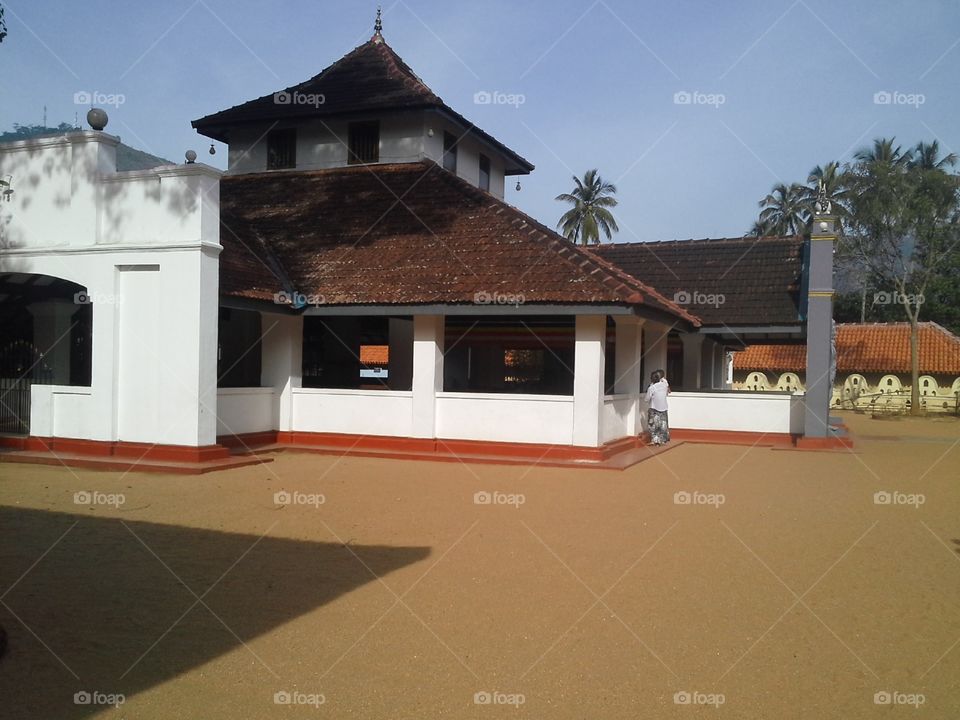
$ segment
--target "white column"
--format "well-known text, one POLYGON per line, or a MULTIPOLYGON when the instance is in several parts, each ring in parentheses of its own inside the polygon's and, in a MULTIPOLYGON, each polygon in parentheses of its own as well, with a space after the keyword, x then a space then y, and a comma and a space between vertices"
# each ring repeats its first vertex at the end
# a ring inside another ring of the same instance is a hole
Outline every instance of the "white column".
MULTIPOLYGON (((669 328, 661 324, 648 321, 643 327, 644 341, 644 376, 641 381, 644 387, 649 383, 650 373, 658 369, 666 370, 667 360, 667 339, 669 328)), ((677 379, 667 378, 673 384, 677 384, 677 379)))
POLYGON ((265 313, 262 316, 262 355, 261 382, 266 387, 273 387, 275 394, 274 398, 275 428, 279 431, 292 431, 296 429, 293 422, 293 389, 302 386, 302 363, 303 317, 299 315, 285 315, 265 313))
POLYGON ((577 315, 576 320, 575 333, 574 398, 573 445, 597 447, 601 444, 600 424, 604 393, 604 367, 606 331, 606 315, 577 315))
POLYGON ((71 318, 80 306, 68 299, 57 299, 32 304, 27 308, 33 317, 33 344, 43 356, 43 362, 51 371, 50 384, 59 385, 69 384, 70 376, 71 337, 71 318))
POLYGON ((679 384, 686 390, 697 390, 702 387, 701 376, 703 371, 702 356, 703 352, 704 336, 698 333, 682 333, 680 337, 683 347, 683 375, 679 384))
POLYGON ((616 348, 614 393, 619 394, 629 394, 631 398, 631 410, 627 425, 628 434, 633 435, 639 433, 638 417, 640 396, 642 384, 641 372, 642 354, 642 329, 644 320, 632 315, 628 316, 615 316, 616 330, 616 348))
POLYGON ((412 436, 420 438, 436 438, 436 396, 443 388, 444 315, 419 315, 414 317, 413 340, 412 417, 412 436))

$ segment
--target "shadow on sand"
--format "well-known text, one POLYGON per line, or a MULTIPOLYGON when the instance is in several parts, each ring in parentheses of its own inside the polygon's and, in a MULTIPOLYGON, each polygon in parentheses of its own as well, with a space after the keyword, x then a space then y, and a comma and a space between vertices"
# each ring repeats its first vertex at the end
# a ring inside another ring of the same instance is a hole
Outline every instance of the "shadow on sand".
MULTIPOLYGON (((0 718, 83 718, 104 710, 103 706, 75 704, 75 692, 123 693, 127 697, 186 672, 360 586, 394 570, 427 558, 429 547, 345 546, 338 543, 311 542, 72 514, 0 507, 0 622, 8 634, 8 647, 0 663, 0 718), (220 619, 197 603, 192 589, 220 619)), ((251 654, 266 678, 273 679, 272 672, 251 654)))

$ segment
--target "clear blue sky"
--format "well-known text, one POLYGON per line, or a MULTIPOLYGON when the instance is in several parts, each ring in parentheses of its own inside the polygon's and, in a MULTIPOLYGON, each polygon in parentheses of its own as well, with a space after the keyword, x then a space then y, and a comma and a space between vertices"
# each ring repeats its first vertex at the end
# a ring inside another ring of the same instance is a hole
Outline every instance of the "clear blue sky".
MULTIPOLYGON (((594 167, 619 187, 620 241, 742 235, 756 217, 756 203, 776 181, 804 181, 812 166, 834 159, 844 160, 874 137, 894 135, 906 145, 937 138, 944 148, 960 153, 960 4, 954 0, 771 0, 640 2, 633 0, 530 2, 504 1, 384 0, 384 36, 390 44, 447 103, 538 166, 517 194, 510 183, 507 200, 552 226, 563 209, 553 196, 571 187, 570 175, 594 167), (473 94, 482 90, 524 95, 523 105, 476 105, 473 94), (676 104, 675 93, 699 93, 698 102, 676 104), (876 104, 875 92, 901 93, 888 104, 876 104)), ((45 104, 50 125, 84 116, 87 107, 73 104, 79 91, 124 95, 125 103, 109 110, 111 131, 130 144, 179 162, 189 147, 222 168, 224 148, 211 160, 205 142, 189 126, 191 120, 306 79, 370 37, 376 2, 207 0, 117 1, 0 0, 7 9, 8 38, 0 45, 0 128, 41 122, 45 104)))

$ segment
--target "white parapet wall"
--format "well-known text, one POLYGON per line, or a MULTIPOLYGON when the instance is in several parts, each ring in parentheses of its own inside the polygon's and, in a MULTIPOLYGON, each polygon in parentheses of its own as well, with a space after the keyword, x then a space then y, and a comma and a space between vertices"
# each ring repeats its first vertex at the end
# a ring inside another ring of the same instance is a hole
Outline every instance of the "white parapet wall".
POLYGON ((410 391, 350 390, 303 388, 293 388, 292 393, 292 430, 299 432, 333 433, 380 436, 411 437, 413 428, 413 397, 410 391))
POLYGON ((601 413, 601 444, 630 435, 630 415, 636 411, 637 401, 629 394, 606 396, 601 413))
POLYGON ((696 430, 791 434, 803 434, 803 396, 788 393, 772 392, 673 392, 668 396, 670 428, 696 430))
POLYGON ((441 392, 437 394, 436 425, 437 438, 501 442, 573 445, 573 428, 574 400, 572 396, 468 393, 441 392))
POLYGON ((217 392, 217 436, 227 436, 276 430, 278 425, 275 409, 275 390, 271 388, 253 387, 249 388, 220 388, 217 392))

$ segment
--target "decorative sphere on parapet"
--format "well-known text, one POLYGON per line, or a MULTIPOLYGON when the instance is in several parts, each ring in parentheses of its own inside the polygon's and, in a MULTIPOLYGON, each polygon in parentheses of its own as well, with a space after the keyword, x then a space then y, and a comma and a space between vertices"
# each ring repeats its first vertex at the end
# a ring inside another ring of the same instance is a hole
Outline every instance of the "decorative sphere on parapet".
POLYGON ((91 108, 88 112, 86 116, 87 121, 93 130, 98 131, 102 131, 106 127, 108 120, 108 115, 102 108, 91 108))
POLYGON ((189 165, 195 162, 197 158, 197 153, 192 149, 186 151, 185 156, 186 161, 189 165))

